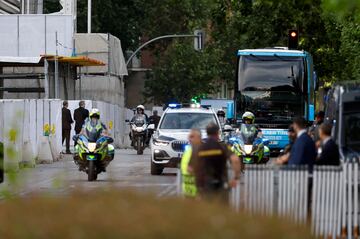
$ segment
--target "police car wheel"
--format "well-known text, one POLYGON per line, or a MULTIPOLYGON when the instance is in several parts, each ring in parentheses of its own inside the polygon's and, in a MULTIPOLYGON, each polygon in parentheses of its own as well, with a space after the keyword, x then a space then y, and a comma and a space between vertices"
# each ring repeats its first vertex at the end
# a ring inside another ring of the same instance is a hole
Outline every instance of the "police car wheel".
POLYGON ((162 166, 158 165, 151 161, 151 175, 161 175, 163 171, 164 168, 162 166))

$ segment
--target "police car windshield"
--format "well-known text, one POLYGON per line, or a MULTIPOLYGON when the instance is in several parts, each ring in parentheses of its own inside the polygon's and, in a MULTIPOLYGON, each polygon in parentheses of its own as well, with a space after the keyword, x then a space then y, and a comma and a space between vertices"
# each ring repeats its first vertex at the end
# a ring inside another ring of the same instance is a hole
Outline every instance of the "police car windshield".
POLYGON ((159 128, 162 129, 193 129, 191 128, 205 129, 208 124, 212 122, 217 123, 214 115, 213 114, 203 113, 188 113, 182 112, 184 113, 177 112, 179 113, 169 113, 165 114, 161 124, 159 128))

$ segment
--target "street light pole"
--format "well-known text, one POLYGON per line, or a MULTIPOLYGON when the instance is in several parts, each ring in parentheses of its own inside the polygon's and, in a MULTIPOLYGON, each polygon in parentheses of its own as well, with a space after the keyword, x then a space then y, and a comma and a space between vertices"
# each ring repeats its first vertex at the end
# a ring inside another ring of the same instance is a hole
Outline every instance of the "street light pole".
POLYGON ((137 49, 133 52, 133 53, 129 58, 126 63, 126 66, 128 66, 134 56, 143 48, 149 44, 155 41, 160 39, 171 38, 176 38, 193 37, 199 37, 198 35, 192 34, 184 34, 178 35, 174 34, 176 35, 166 35, 154 38, 148 41, 143 44, 137 49))
POLYGON ((91 16, 92 4, 92 0, 88 0, 88 12, 87 17, 88 15, 88 20, 87 24, 88 23, 87 27, 88 31, 87 30, 88 34, 91 33, 91 16))

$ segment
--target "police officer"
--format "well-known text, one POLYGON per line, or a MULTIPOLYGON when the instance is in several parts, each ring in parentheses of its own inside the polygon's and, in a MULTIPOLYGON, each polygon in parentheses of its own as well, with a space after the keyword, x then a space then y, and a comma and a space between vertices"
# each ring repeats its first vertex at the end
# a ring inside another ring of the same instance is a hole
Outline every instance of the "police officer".
POLYGON ((219 120, 221 124, 221 125, 225 125, 226 121, 225 112, 223 109, 219 109, 217 112, 217 115, 219 120))
POLYGON ((247 128, 252 131, 256 131, 257 133, 257 137, 261 137, 262 135, 261 129, 255 123, 255 116, 252 112, 246 111, 242 116, 242 123, 250 127, 247 128))
POLYGON ((187 197, 195 197, 197 194, 197 190, 195 182, 194 172, 193 165, 196 161, 196 160, 195 156, 198 151, 198 149, 201 144, 201 131, 198 129, 192 129, 189 134, 188 139, 190 144, 186 149, 181 160, 181 166, 180 166, 182 177, 182 190, 183 194, 187 197))
POLYGON ((95 142, 102 136, 108 136, 108 132, 106 127, 105 124, 100 121, 100 112, 98 109, 94 108, 90 111, 89 117, 85 122, 83 126, 82 130, 80 134, 85 135, 90 142, 95 142))
POLYGON ((208 137, 206 142, 202 143, 197 154, 197 161, 195 169, 196 184, 200 197, 211 200, 227 202, 228 200, 227 184, 231 187, 235 187, 239 178, 243 165, 239 159, 226 145, 219 142, 219 126, 214 123, 210 123, 206 129, 208 137), (229 181, 227 173, 227 161, 229 160, 234 173, 234 178, 229 181))

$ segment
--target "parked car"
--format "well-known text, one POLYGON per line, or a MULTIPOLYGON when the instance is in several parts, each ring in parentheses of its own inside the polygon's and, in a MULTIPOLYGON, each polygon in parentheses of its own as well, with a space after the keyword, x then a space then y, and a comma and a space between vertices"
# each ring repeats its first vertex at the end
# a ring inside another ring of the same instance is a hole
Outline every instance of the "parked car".
POLYGON ((330 89, 326 98, 325 121, 333 124, 332 136, 338 145, 342 160, 346 161, 354 159, 354 157, 358 158, 360 154, 360 82, 356 82, 352 83, 345 83, 339 84, 330 89))

